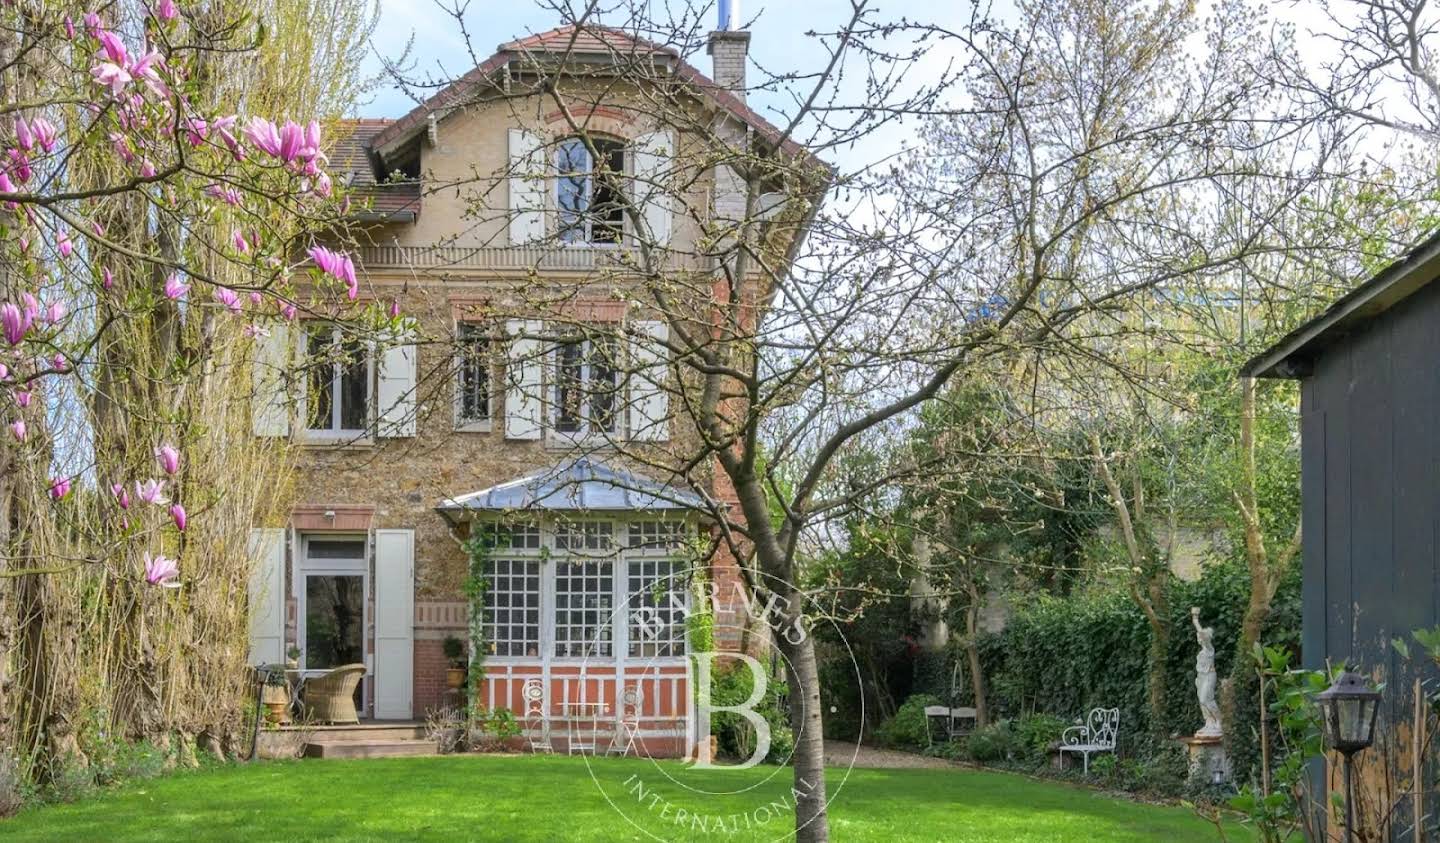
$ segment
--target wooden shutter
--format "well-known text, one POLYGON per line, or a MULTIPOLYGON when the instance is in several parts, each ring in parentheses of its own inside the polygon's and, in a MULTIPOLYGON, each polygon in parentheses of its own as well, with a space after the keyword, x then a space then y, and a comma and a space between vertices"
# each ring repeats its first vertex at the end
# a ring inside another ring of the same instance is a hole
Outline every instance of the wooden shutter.
POLYGON ((386 346, 380 357, 377 378, 378 434, 383 437, 412 437, 416 435, 417 392, 417 346, 412 342, 404 342, 411 337, 405 336, 399 344, 386 346))
POLYGON ((675 141, 673 133, 667 129, 640 135, 632 145, 635 199, 645 223, 645 231, 637 234, 641 237, 648 237, 653 245, 666 246, 671 239, 676 202, 671 191, 675 141))
POLYGON ((376 719, 409 719, 413 716, 414 532, 409 529, 376 529, 375 534, 375 619, 374 710, 376 719))
POLYGON ((509 237, 512 245, 522 245, 543 240, 545 236, 546 176, 547 169, 541 136, 536 133, 521 129, 511 128, 508 135, 509 161, 509 237))
POLYGON ((272 324, 269 335, 256 337, 252 353, 252 429, 255 436, 288 436, 290 422, 290 404, 285 385, 290 359, 290 331, 286 324, 272 324))
POLYGON ((250 533, 248 553, 252 563, 249 590, 250 634, 249 664, 279 664, 285 661, 284 644, 285 598, 284 574, 285 562, 285 530, 281 528, 254 528, 250 533))
POLYGON ((646 441, 666 441, 670 437, 668 365, 668 352, 664 344, 668 339, 668 325, 662 321, 640 320, 632 323, 631 364, 633 372, 630 384, 629 432, 632 439, 646 441))
POLYGON ((540 341, 532 336, 541 330, 541 322, 533 320, 510 320, 507 324, 507 332, 511 337, 506 365, 505 434, 508 439, 535 440, 541 438, 543 397, 542 393, 543 367, 540 341), (532 334, 522 338, 521 334, 532 334))

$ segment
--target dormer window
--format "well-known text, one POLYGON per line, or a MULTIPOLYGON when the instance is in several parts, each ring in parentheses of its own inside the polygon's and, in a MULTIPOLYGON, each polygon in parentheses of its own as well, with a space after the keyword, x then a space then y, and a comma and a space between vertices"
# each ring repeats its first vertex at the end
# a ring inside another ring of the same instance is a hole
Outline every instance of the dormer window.
POLYGON ((560 142, 555 152, 556 182, 556 205, 558 212, 558 234, 561 242, 575 245, 620 244, 624 230, 624 209, 617 191, 619 180, 626 173, 624 145, 616 140, 592 139, 592 144, 598 156, 597 161, 581 138, 570 138, 560 142))

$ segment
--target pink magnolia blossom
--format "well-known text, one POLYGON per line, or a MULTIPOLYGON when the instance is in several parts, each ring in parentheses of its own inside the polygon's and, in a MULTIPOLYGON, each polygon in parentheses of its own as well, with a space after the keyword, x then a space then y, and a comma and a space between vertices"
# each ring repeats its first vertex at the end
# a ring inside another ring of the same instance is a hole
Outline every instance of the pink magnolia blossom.
POLYGON ((268 337, 270 334, 269 330, 260 325, 253 323, 248 323, 242 329, 242 335, 248 338, 268 337))
POLYGON ((255 146, 265 153, 278 158, 281 153, 281 140, 279 131, 274 124, 260 117, 252 117, 242 130, 242 134, 255 146))
POLYGON ((94 12, 88 12, 83 17, 83 21, 87 31, 91 36, 96 36, 103 26, 102 20, 98 14, 94 12))
POLYGON ((175 18, 178 13, 175 3, 171 0, 159 0, 154 9, 154 14, 159 20, 167 22, 175 18))
POLYGON ((242 306, 239 296, 231 289, 224 287, 216 287, 214 294, 215 299, 232 312, 238 313, 242 310, 242 306))
POLYGON ((143 502, 162 505, 168 502, 164 497, 164 481, 153 479, 143 482, 136 480, 135 485, 137 496, 143 502))
POLYGON ((67 312, 66 305, 61 301, 56 301, 51 303, 45 311, 44 320, 47 323, 53 325, 63 320, 67 312))
POLYGON ((18 345, 28 329, 28 325, 25 320, 19 307, 12 303, 7 302, 0 306, 0 325, 3 325, 3 331, 6 341, 12 346, 18 345))
POLYGON ((177 300, 185 296, 190 286, 182 282, 177 274, 171 274, 167 279, 164 286, 164 293, 169 300, 177 300))
POLYGON ((30 391, 27 390, 14 392, 14 396, 17 406, 22 409, 30 406, 33 397, 30 391))
POLYGON ((136 157, 131 147, 128 139, 122 134, 118 132, 111 132, 108 137, 113 148, 122 161, 128 164, 133 162, 136 157))
POLYGON ((242 196, 237 188, 213 184, 206 187, 204 191, 207 195, 211 196, 220 200, 231 206, 239 206, 242 201, 242 196))
POLYGON ((98 39, 108 62, 122 66, 130 65, 130 58, 126 47, 121 37, 113 31, 102 29, 95 33, 95 37, 98 39))
POLYGON ((188 522, 187 514, 184 508, 181 504, 177 503, 171 506, 169 511, 179 531, 184 532, 188 522))
POLYGON ((123 483, 116 483, 111 485, 111 490, 116 499, 118 504, 122 510, 128 510, 130 506, 130 499, 128 491, 123 483))
POLYGON ((40 310, 39 302, 33 294, 27 292, 21 294, 25 302, 25 323, 27 327, 39 316, 40 310))
POLYGON ((44 118, 35 118, 30 125, 36 142, 44 152, 48 153, 53 151, 57 143, 58 135, 56 127, 49 121, 44 118))
POLYGON ((190 117, 185 122, 186 137, 192 147, 196 147, 200 146, 208 135, 209 131, 208 123, 203 118, 195 117, 190 117))
POLYGON ((19 442, 25 441, 27 434, 26 422, 22 419, 17 419, 8 426, 15 439, 19 442))
POLYGON ((103 289, 108 290, 113 288, 115 281, 113 274, 107 266, 102 269, 102 276, 101 281, 103 289))
POLYGON ((177 449, 171 445, 167 443, 156 449, 155 454, 157 462, 162 470, 168 475, 175 475, 179 469, 180 461, 180 455, 177 449))
POLYGON ((63 24, 65 35, 67 40, 73 40, 75 36, 76 32, 75 26, 71 16, 67 14, 64 18, 63 24))
POLYGON ((326 173, 322 171, 316 175, 312 189, 315 194, 323 198, 328 198, 332 195, 333 185, 331 177, 326 173))
POLYGON ((49 495, 53 500, 58 501, 64 498, 70 493, 72 486, 72 478, 64 477, 53 478, 49 491, 49 495))
POLYGON ((278 128, 279 143, 278 156, 284 163, 290 163, 298 157, 304 143, 304 130, 299 125, 292 121, 286 121, 283 127, 278 128))
POLYGON ((9 373, 9 368, 4 363, 0 363, 0 381, 4 381, 8 379, 9 373))
POLYGON ((249 296, 251 303, 258 306, 263 303, 263 295, 258 291, 252 291, 249 296))
POLYGON ((169 96, 170 91, 159 74, 159 69, 165 66, 162 54, 151 48, 127 69, 132 78, 139 79, 145 82, 146 86, 158 96, 164 98, 169 96))
POLYGON ((309 255, 320 270, 345 283, 350 292, 350 297, 353 301, 358 293, 358 284, 352 259, 347 255, 323 247, 317 246, 308 250, 309 255))
POLYGON ((115 64, 106 62, 98 64, 91 71, 96 83, 108 87, 113 95, 118 97, 131 80, 129 73, 123 68, 115 64))
POLYGON ((25 152, 17 149, 9 149, 8 154, 10 161, 9 170, 20 183, 25 183, 29 181, 33 173, 28 156, 25 152))
POLYGON ((69 370, 68 362, 63 353, 58 352, 51 358, 51 365, 55 372, 63 374, 69 370))
POLYGON ((29 125, 23 116, 17 116, 15 120, 15 129, 17 145, 22 149, 28 151, 33 148, 35 140, 34 135, 29 125))
POLYGON ((145 565, 145 580, 149 585, 171 588, 177 588, 181 585, 177 580, 179 572, 176 560, 160 555, 152 556, 147 550, 142 557, 145 565))
POLYGON ((233 132, 238 118, 235 114, 218 118, 211 122, 211 131, 218 134, 229 150, 236 161, 244 160, 245 154, 244 150, 233 132))
POLYGON ((74 248, 73 244, 67 232, 62 231, 57 234, 57 247, 61 255, 66 258, 70 257, 73 252, 74 248))
POLYGON ((140 171, 141 178, 154 178, 156 174, 156 169, 153 163, 150 159, 147 158, 142 160, 140 171))
POLYGON ((387 313, 390 318, 394 319, 399 317, 401 312, 400 305, 397 299, 392 299, 390 302, 387 313))
POLYGON ((248 254, 250 250, 250 245, 241 230, 237 229, 232 233, 232 242, 236 250, 242 254, 248 254))
POLYGON ((280 315, 286 322, 294 321, 297 315, 297 308, 291 303, 286 302, 280 304, 280 315))

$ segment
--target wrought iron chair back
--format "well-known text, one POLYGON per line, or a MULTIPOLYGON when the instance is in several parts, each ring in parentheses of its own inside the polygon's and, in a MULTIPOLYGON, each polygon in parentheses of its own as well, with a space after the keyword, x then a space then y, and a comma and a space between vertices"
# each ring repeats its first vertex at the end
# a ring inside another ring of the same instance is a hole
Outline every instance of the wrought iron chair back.
POLYGON ((544 683, 540 678, 526 679, 521 692, 525 703, 525 728, 532 751, 545 752, 554 752, 550 731, 550 724, 546 712, 544 683))
POLYGON ((620 718, 614 739, 609 748, 609 752, 628 756, 633 749, 638 755, 640 747, 638 743, 640 714, 644 697, 643 692, 638 685, 626 685, 621 693, 620 702, 620 718))
POLYGON ((1118 708, 1096 708, 1089 713, 1087 725, 1090 733, 1090 743, 1095 745, 1113 750, 1116 743, 1120 713, 1118 708))

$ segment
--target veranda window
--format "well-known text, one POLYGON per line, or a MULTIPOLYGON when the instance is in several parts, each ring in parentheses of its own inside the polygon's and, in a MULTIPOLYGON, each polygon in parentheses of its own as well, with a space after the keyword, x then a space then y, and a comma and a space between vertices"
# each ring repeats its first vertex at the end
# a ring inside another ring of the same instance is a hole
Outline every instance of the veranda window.
POLYGON ((364 342, 344 335, 338 328, 326 323, 306 328, 306 362, 308 369, 308 381, 305 395, 307 428, 312 433, 359 435, 368 428, 370 388, 370 365, 368 349, 364 342))
POLYGON ((535 657, 539 655, 540 638, 541 562, 537 559, 492 559, 485 562, 486 591, 485 596, 485 630, 490 654, 503 657, 535 657))
POLYGON ((627 587, 628 601, 628 655, 634 657, 670 658, 685 656, 685 611, 688 585, 684 564, 676 560, 650 559, 637 559, 630 562, 627 587))
POLYGON ((561 142, 556 149, 557 192, 556 203, 559 214, 559 235, 562 242, 575 245, 616 244, 621 242, 624 229, 624 210, 615 189, 616 180, 625 173, 625 148, 620 142, 602 139, 591 140, 598 155, 598 161, 580 138, 571 138, 561 142))
POLYGON ((619 371, 616 339, 611 336, 576 336, 559 342, 555 352, 554 381, 555 430, 563 434, 585 436, 615 433, 619 387, 619 371))
POLYGON ((614 656, 612 620, 614 578, 611 560, 560 560, 555 567, 555 656, 563 658, 610 658, 614 656))

